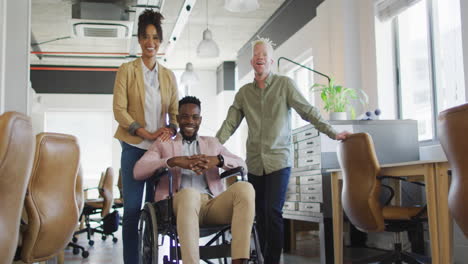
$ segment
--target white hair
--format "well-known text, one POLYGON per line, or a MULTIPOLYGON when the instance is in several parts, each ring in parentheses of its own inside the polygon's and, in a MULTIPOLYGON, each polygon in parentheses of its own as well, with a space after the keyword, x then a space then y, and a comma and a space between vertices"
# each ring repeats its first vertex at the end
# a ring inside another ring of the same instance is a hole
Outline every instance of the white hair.
POLYGON ((265 45, 273 58, 273 46, 276 46, 276 44, 268 38, 264 38, 257 35, 257 39, 251 42, 252 48, 252 56, 253 58, 255 46, 261 44, 265 45))

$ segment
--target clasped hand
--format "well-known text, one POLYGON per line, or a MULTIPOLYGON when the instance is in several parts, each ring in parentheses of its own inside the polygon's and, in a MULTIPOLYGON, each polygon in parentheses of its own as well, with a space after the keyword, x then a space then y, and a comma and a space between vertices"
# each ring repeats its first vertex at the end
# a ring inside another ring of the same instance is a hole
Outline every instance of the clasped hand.
POLYGON ((187 169, 194 171, 198 175, 204 174, 207 170, 216 166, 219 162, 218 156, 208 156, 201 154, 202 155, 183 156, 175 157, 168 160, 168 165, 172 167, 175 166, 182 168, 187 169))

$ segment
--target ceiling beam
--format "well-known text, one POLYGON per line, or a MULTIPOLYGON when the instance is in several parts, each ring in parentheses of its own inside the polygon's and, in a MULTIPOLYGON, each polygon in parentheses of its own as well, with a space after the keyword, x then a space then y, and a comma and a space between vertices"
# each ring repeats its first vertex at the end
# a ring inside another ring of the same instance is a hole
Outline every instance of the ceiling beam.
POLYGON ((183 31, 195 4, 197 0, 185 0, 185 1, 180 10, 179 13, 178 17, 170 37, 168 44, 164 52, 165 54, 164 58, 167 59, 170 54, 174 48, 182 32, 183 31))

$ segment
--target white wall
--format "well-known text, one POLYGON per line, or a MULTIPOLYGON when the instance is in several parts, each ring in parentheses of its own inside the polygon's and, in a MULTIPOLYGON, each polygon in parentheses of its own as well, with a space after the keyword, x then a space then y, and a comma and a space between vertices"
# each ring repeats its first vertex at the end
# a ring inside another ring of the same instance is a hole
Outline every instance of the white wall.
MULTIPOLYGON (((40 98, 40 104, 36 102, 33 106, 35 110, 31 116, 34 132, 37 133, 44 131, 44 127, 45 117, 44 113, 56 111, 62 112, 73 111, 84 111, 107 112, 112 113, 112 95, 96 95, 74 94, 37 94, 40 98)), ((120 144, 117 139, 113 139, 112 148, 112 166, 115 172, 120 168, 120 161, 121 149, 120 144)), ((113 114, 112 117, 109 121, 112 125, 112 136, 118 125, 116 121, 113 118, 113 114)), ((101 169, 105 170, 105 166, 101 169)))
POLYGON ((6 51, 5 47, 6 37, 6 2, 4 1, 0 1, 0 113, 3 113, 5 105, 4 106, 5 98, 5 78, 4 80, 5 72, 5 56, 6 51))
POLYGON ((468 1, 464 0, 460 0, 461 17, 462 37, 463 59, 464 64, 465 82, 465 88, 466 92, 465 93, 466 100, 468 103, 468 1))
POLYGON ((29 75, 29 53, 31 28, 30 24, 31 12, 31 5, 30 0, 8 0, 1 1, 0 20, 0 37, 0 91, 0 111, 16 111, 28 114, 30 106, 28 93, 29 75))

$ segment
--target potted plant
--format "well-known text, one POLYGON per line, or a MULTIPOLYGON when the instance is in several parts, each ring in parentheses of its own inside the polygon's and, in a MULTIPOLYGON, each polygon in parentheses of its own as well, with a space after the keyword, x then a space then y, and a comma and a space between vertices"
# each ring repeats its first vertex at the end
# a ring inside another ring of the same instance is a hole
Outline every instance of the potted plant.
POLYGON ((353 101, 357 101, 364 106, 368 103, 368 96, 363 90, 359 89, 355 89, 344 87, 340 85, 336 85, 333 78, 331 78, 328 84, 315 84, 311 87, 311 91, 316 92, 320 92, 320 96, 324 104, 324 109, 330 113, 330 120, 347 120, 347 112, 349 111, 351 115, 351 119, 355 119, 356 115, 355 109, 352 104, 353 101))

